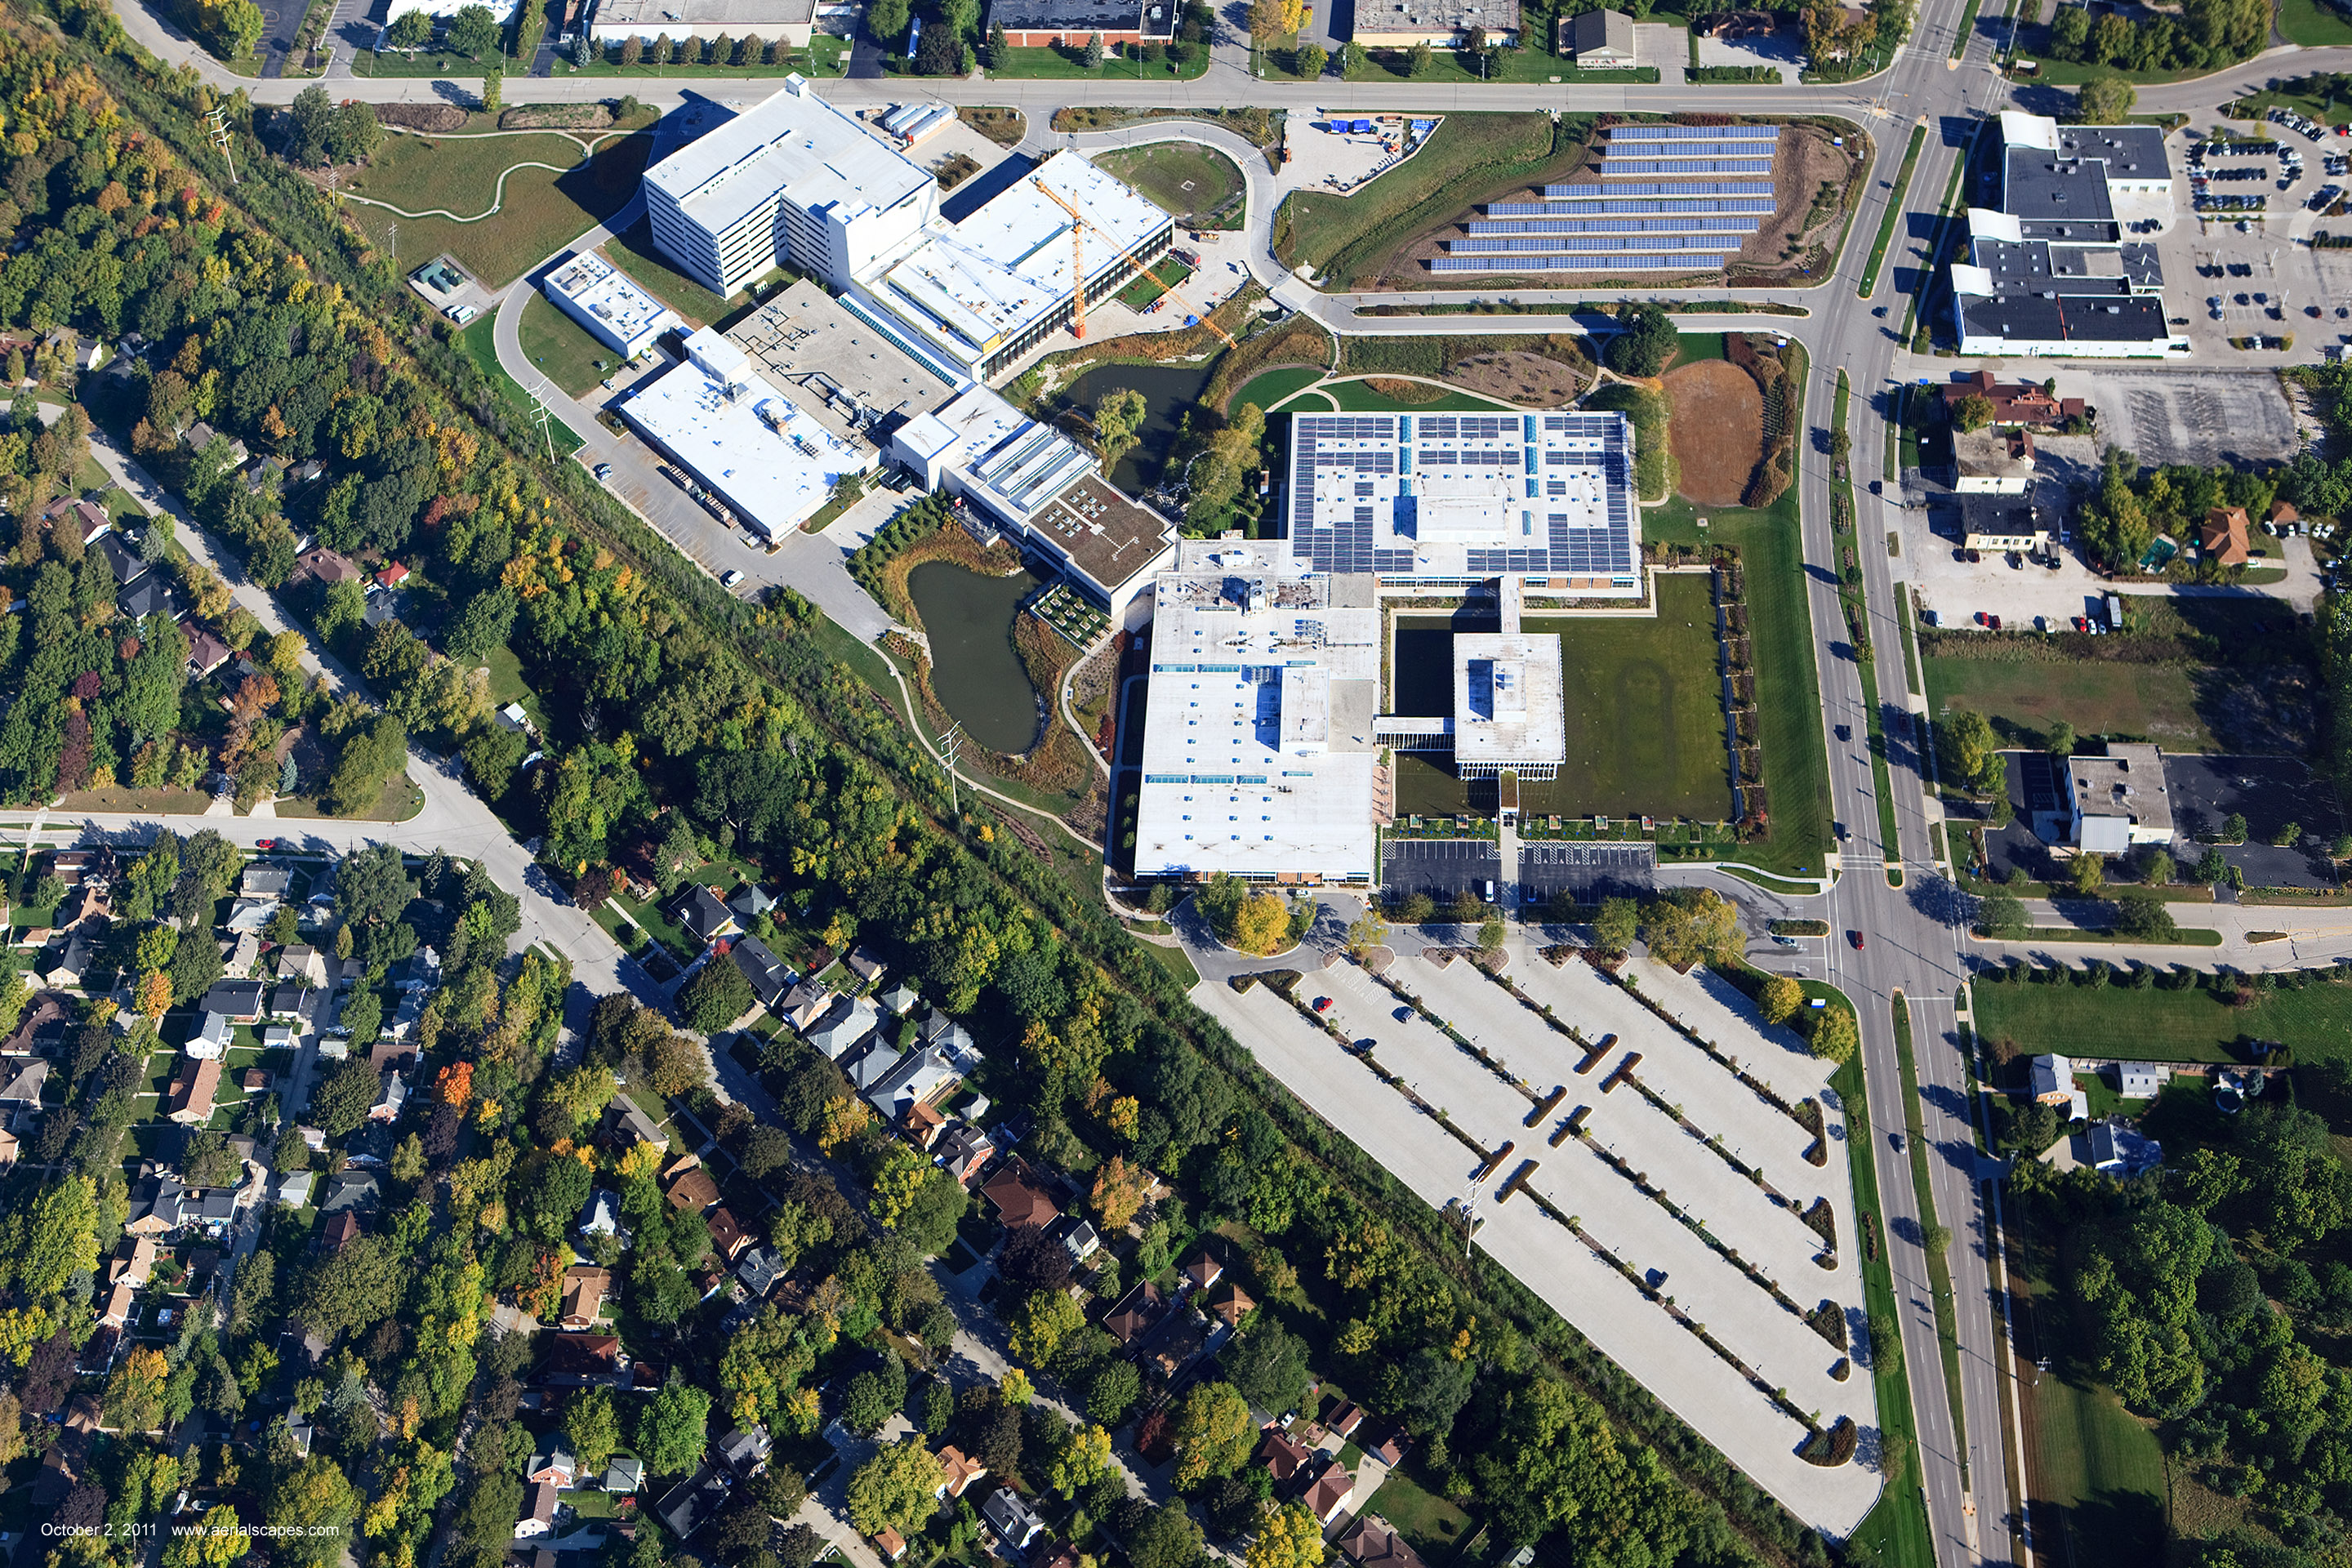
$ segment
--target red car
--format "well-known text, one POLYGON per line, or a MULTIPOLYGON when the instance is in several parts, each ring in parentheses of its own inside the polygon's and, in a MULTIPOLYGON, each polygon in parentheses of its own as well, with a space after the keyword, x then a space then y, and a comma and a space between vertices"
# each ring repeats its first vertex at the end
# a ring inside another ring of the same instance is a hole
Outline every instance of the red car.
POLYGON ((1852 946, 1858 951, 1864 949, 1865 945, 1865 940, 1863 932, 1858 930, 1849 930, 1847 933, 1848 939, 1852 946))
POLYGON ((2079 633, 2087 633, 2089 629, 2089 623, 2086 616, 2078 616, 2072 618, 2073 628, 2079 633))
POLYGON ((1974 619, 1975 623, 1980 626, 1988 625, 1989 617, 1985 612, 1979 611, 1975 613, 1974 619))
POLYGON ((276 839, 265 838, 257 840, 257 849, 263 852, 272 851, 276 847, 276 839))
POLYGON ((1318 996, 1313 1003, 1313 1010, 1318 1014, 1328 1011, 1332 1005, 1331 1000, 1328 996, 1318 996))

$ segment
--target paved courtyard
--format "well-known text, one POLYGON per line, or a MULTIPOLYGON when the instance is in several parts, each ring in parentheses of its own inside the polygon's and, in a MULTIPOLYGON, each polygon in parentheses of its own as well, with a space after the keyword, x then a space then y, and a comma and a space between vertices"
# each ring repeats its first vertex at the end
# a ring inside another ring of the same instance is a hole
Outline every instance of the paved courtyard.
MULTIPOLYGON (((1825 1423, 1848 1414, 1865 1429, 1864 1453, 1875 1449, 1871 1379, 1857 1366, 1843 1383, 1830 1376, 1838 1350, 1578 1138, 1549 1139, 1581 1106, 1588 1133, 1808 1311, 1825 1298, 1842 1307, 1859 1348, 1862 1295, 1839 1115, 1830 1110, 1831 1162, 1817 1169, 1802 1159, 1811 1137, 1633 1000, 1577 963, 1558 971, 1520 943, 1508 972, 1594 1043, 1617 1037, 1587 1075, 1574 1071, 1586 1052, 1468 963, 1403 958, 1390 972, 1398 984, 1521 1080, 1508 1083, 1359 967, 1344 961, 1302 980, 1301 999, 1328 997, 1330 1023, 1486 1151, 1511 1150, 1475 1187, 1481 1159, 1436 1120, 1264 985, 1238 994, 1223 983, 1197 986, 1193 999, 1224 1021, 1274 1074, 1435 1207, 1475 1194, 1479 1245, 1802 1519, 1840 1533, 1859 1521, 1878 1493, 1877 1477, 1861 1463, 1824 1471, 1797 1457, 1805 1428, 1523 1194, 1498 1203, 1496 1194, 1526 1161, 1536 1163, 1525 1184, 1644 1278, 1724 1347, 1825 1423), (1818 1267, 1816 1234, 1628 1082, 1602 1096, 1600 1084, 1636 1050, 1639 1080, 1803 1208, 1826 1195, 1843 1245, 1833 1270, 1818 1267), (1557 1085, 1568 1091, 1531 1129, 1527 1120, 1557 1085)), ((1674 1003, 1791 1101, 1822 1087, 1819 1067, 1695 984, 1674 1003)))

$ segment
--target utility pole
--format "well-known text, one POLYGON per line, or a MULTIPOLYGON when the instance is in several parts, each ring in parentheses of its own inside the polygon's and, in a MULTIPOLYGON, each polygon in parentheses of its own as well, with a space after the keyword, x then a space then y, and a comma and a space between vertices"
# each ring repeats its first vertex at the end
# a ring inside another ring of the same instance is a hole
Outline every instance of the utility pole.
POLYGON ((939 751, 946 768, 951 790, 951 814, 961 822, 960 794, 958 789, 957 770, 962 738, 960 721, 941 737, 939 751))
POLYGON ((550 421, 551 416, 544 395, 545 384, 543 380, 531 395, 535 406, 534 417, 541 431, 549 461, 553 462, 550 421))
POLYGON ((397 252, 397 221, 393 221, 389 226, 389 256, 396 268, 397 252))
POLYGON ((1465 1263, 1471 1261, 1473 1242, 1476 1222, 1475 1213, 1476 1183, 1475 1178, 1466 1185, 1464 1205, 1465 1263))
POLYGON ((212 110, 205 118, 210 138, 228 163, 230 177, 233 185, 239 184, 234 166, 229 132, 226 125, 227 108, 221 106, 212 110))

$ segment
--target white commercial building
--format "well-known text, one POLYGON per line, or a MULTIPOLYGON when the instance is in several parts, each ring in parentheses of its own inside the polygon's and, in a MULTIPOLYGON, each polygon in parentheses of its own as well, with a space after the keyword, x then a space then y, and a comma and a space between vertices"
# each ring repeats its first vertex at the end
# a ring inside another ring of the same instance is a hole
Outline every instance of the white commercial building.
POLYGON ((658 247, 684 272, 724 297, 782 264, 789 263, 840 289, 916 242, 939 214, 937 178, 817 96, 811 83, 794 73, 768 99, 709 131, 647 169, 643 192, 658 247))
POLYGON ((2121 855, 2140 845, 2169 846, 2176 834, 2160 749, 2153 744, 2110 743, 2104 757, 2077 755, 2068 758, 2063 774, 2075 843, 2082 852, 2121 855))
POLYGON ((1076 267, 1084 260, 1089 305, 1107 297, 1167 248, 1173 237, 1173 218, 1137 192, 1074 152, 1059 152, 960 222, 935 234, 867 285, 872 299, 976 380, 987 380, 1073 319, 1076 267))
POLYGON ((1550 597, 1633 597, 1642 586, 1639 506, 1633 478, 1634 434, 1619 413, 1459 414, 1455 415, 1297 415, 1291 421, 1287 549, 1295 566, 1336 574, 1374 573, 1382 588, 1412 593, 1435 587, 1473 588, 1500 575, 1517 576, 1528 590, 1550 597))
POLYGON ((1172 521, 1122 494, 1101 479, 1095 456, 1056 428, 1029 417, 983 386, 972 386, 938 410, 910 418, 892 435, 892 458, 919 476, 927 489, 946 489, 966 505, 977 505, 989 527, 1012 533, 1051 558, 1070 581, 1101 602, 1117 622, 1173 551, 1177 530, 1172 521))
POLYGON ((598 255, 582 252, 551 268, 541 280, 546 298, 625 360, 648 352, 665 332, 684 330, 683 321, 598 255))
POLYGON ((1453 743, 1456 772, 1462 777, 1494 776, 1508 771, 1532 782, 1554 779, 1565 756, 1565 723, 1561 650, 1558 635, 1528 635, 1522 629, 1524 587, 1517 576, 1502 577, 1500 623, 1497 633, 1457 633, 1452 637, 1454 671, 1453 743))
POLYGON ((387 28, 408 14, 421 12, 431 16, 438 26, 445 26, 469 5, 484 4, 501 26, 513 25, 520 7, 520 0, 389 0, 383 25, 387 28))
POLYGON ((648 440, 724 500, 740 520, 773 540, 796 528, 822 507, 841 478, 871 470, 878 456, 872 445, 841 438, 761 370, 740 343, 707 327, 687 340, 688 359, 640 386, 619 406, 623 416, 648 440))
POLYGON ((649 43, 665 35, 673 39, 757 38, 804 48, 812 42, 816 0, 598 0, 589 24, 589 37, 600 48, 614 46, 634 36, 649 43))
POLYGON ((1373 872, 1375 736, 1381 616, 1365 579, 1340 580, 1289 563, 1273 547, 1228 538, 1181 542, 1173 566, 1158 576, 1135 859, 1139 876, 1203 876, 1222 872, 1268 881, 1363 881, 1373 872))

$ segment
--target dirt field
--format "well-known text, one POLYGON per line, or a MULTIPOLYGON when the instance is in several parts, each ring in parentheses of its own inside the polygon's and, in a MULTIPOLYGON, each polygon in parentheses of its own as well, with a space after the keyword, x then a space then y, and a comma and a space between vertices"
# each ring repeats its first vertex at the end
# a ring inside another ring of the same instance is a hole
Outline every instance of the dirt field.
MULTIPOLYGON (((1844 148, 1834 146, 1831 135, 1811 125, 1785 125, 1772 163, 1777 209, 1729 259, 1727 271, 1763 286, 1783 281, 1801 286, 1813 280, 1798 270, 1811 244, 1833 243, 1844 215, 1842 202, 1832 198, 1818 215, 1814 206, 1824 182, 1842 191, 1855 168, 1854 153, 1867 158, 1866 140, 1849 134, 1844 148)), ((1468 207, 1393 253, 1378 287, 1399 289, 1461 289, 1489 292, 1522 289, 1571 287, 1612 276, 1604 261, 1594 273, 1486 274, 1432 273, 1426 263, 1447 253, 1444 241, 1464 234, 1463 226, 1488 202, 1540 201, 1541 188, 1531 187, 1481 198, 1479 207, 1468 207)), ((1677 276, 1661 272, 1638 274, 1642 286, 1664 289, 1693 280, 1721 280, 1725 271, 1705 271, 1677 276)), ((1597 148, 1582 167, 1549 173, 1553 184, 1597 178, 1597 148)))
POLYGON ((1669 373, 1663 383, 1671 401, 1670 445, 1681 469, 1680 491, 1687 500, 1701 505, 1731 505, 1739 502, 1762 453, 1762 398, 1755 380, 1743 370, 1723 360, 1699 361, 1669 373))
POLYGON ((1532 407, 1559 407, 1574 401, 1584 390, 1583 378, 1575 368, 1543 355, 1516 351, 1478 355, 1460 362, 1447 370, 1446 379, 1471 391, 1532 407))

